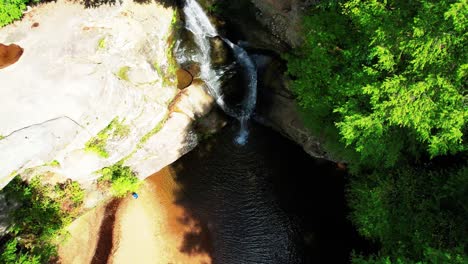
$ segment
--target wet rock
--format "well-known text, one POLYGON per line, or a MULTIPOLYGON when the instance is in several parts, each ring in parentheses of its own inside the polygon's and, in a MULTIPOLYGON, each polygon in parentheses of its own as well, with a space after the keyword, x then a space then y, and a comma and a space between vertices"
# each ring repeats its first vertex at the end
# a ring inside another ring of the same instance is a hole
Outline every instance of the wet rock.
POLYGON ((0 69, 6 68, 7 67, 15 63, 19 60, 22 55, 24 50, 19 46, 15 44, 5 45, 0 43, 0 69))
POLYGON ((193 78, 192 74, 188 71, 184 69, 178 69, 176 72, 177 81, 177 85, 178 89, 183 89, 187 87, 192 83, 193 79, 193 78))
POLYGON ((193 78, 198 78, 200 75, 200 64, 193 62, 186 64, 182 67, 191 74, 193 78))
POLYGON ((224 65, 228 63, 229 57, 229 48, 225 42, 221 39, 222 38, 218 36, 210 39, 211 49, 212 49, 211 56, 212 63, 215 65, 224 65))
POLYGON ((266 125, 269 126, 302 146, 305 152, 314 157, 323 158, 330 160, 334 160, 322 146, 320 136, 310 132, 304 124, 294 95, 288 87, 288 80, 284 74, 285 69, 284 62, 278 59, 262 55, 256 58, 257 61, 263 60, 261 64, 264 66, 259 69, 259 84, 257 110, 257 120, 266 125))
POLYGON ((214 108, 209 114, 199 119, 195 124, 195 129, 199 135, 206 136, 211 135, 217 132, 227 124, 227 120, 225 115, 218 109, 220 108, 214 108))

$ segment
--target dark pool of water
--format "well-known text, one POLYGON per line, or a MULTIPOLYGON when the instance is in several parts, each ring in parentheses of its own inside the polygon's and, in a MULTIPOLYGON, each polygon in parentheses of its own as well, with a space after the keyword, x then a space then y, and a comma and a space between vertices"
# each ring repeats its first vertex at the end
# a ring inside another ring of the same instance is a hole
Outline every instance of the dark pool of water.
POLYGON ((173 164, 181 189, 177 194, 177 203, 185 208, 200 224, 200 231, 186 235, 184 245, 186 252, 208 252, 215 263, 227 264, 232 263, 348 263, 351 248, 358 248, 361 244, 346 217, 347 211, 344 198, 344 185, 345 173, 338 170, 333 163, 311 158, 298 146, 269 129, 257 124, 251 123, 249 142, 244 146, 236 145, 233 140, 239 129, 234 126, 228 127, 173 164), (210 243, 206 243, 206 239, 196 238, 209 236, 210 243))

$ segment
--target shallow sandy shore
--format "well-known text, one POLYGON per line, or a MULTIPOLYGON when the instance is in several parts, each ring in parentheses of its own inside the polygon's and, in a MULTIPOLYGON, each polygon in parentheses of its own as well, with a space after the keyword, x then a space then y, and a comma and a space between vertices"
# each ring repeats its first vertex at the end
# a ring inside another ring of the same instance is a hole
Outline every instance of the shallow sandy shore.
MULTIPOLYGON (((59 255, 62 263, 140 263, 174 263, 204 263, 208 264, 212 262, 209 253, 205 251, 186 251, 187 238, 190 234, 199 232, 199 228, 195 221, 189 217, 183 208, 175 204, 175 196, 178 187, 174 181, 172 172, 170 168, 165 168, 148 178, 138 193, 140 198, 135 199, 131 196, 122 199, 114 200, 98 207, 76 220, 69 228, 71 236, 59 249, 59 255)), ((209 238, 201 237, 204 241, 196 243, 209 244, 209 238)))

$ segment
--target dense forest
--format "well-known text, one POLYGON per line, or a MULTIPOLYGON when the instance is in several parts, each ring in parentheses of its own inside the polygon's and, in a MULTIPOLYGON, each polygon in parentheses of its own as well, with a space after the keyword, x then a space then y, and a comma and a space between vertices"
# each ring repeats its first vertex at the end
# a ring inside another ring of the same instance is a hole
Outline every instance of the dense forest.
POLYGON ((306 122, 312 131, 321 136, 333 157, 348 162, 352 176, 347 191, 348 202, 352 210, 350 217, 360 234, 378 244, 380 249, 374 256, 363 256, 357 251, 353 256, 353 263, 467 263, 468 235, 468 184, 467 143, 468 97, 467 92, 468 68, 467 32, 468 20, 468 2, 464 0, 365 1, 361 0, 324 1, 313 8, 303 22, 305 41, 303 45, 287 56, 289 74, 306 122))

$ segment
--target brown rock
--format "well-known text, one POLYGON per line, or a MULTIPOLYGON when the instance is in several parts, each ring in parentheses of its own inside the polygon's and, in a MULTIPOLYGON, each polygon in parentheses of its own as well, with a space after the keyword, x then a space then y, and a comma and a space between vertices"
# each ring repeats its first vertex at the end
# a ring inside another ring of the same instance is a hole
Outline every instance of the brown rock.
POLYGON ((200 75, 200 64, 193 62, 189 64, 185 65, 187 66, 182 67, 187 71, 195 78, 199 77, 200 75))
POLYGON ((229 49, 223 40, 218 36, 210 39, 211 49, 212 47, 211 59, 213 64, 218 65, 223 65, 227 63, 228 57, 228 49, 229 49))
POLYGON ((31 26, 31 28, 34 28, 39 26, 39 23, 38 22, 34 22, 31 26))
POLYGON ((292 6, 292 1, 290 0, 266 0, 264 1, 268 3, 271 5, 275 8, 280 11, 285 11, 287 12, 291 10, 292 6))
POLYGON ((176 72, 177 80, 177 86, 179 89, 183 89, 187 87, 191 84, 193 80, 193 75, 192 77, 191 73, 186 70, 182 69, 178 69, 176 72))
POLYGON ((347 170, 347 166, 346 163, 340 162, 339 161, 336 165, 338 170, 345 171, 347 170))
POLYGON ((15 44, 12 44, 7 46, 3 44, 0 43, 0 69, 2 69, 11 65, 17 62, 23 53, 23 48, 15 44))

